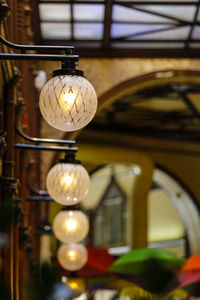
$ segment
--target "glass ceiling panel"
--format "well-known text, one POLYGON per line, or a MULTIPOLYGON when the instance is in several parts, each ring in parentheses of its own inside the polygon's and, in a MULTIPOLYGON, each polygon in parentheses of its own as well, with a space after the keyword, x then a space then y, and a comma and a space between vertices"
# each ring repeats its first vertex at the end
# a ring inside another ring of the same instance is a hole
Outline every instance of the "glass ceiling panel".
POLYGON ((195 39, 199 39, 200 41, 200 26, 195 26, 193 31, 192 38, 195 39))
POLYGON ((124 24, 112 23, 111 30, 111 38, 118 38, 127 36, 143 32, 143 31, 156 30, 157 30, 169 27, 166 25, 155 25, 141 24, 137 25, 131 24, 124 24))
POLYGON ((87 39, 91 40, 102 39, 103 35, 103 23, 93 23, 95 24, 87 23, 74 23, 74 38, 78 40, 79 39, 87 39))
POLYGON ((43 38, 46 39, 70 39, 71 37, 71 24, 69 23, 47 23, 43 22, 42 24, 41 22, 41 33, 43 38))
POLYGON ((183 49, 185 45, 184 43, 176 43, 178 42, 170 43, 158 43, 160 42, 155 43, 147 42, 149 43, 142 42, 138 43, 130 42, 127 43, 126 41, 122 42, 114 42, 114 40, 111 44, 112 49, 113 48, 120 49, 144 49, 142 50, 149 49, 183 49))
POLYGON ((134 9, 122 6, 123 5, 113 5, 112 20, 115 21, 124 21, 124 22, 128 21, 137 22, 161 22, 159 23, 166 22, 174 22, 173 20, 169 20, 168 18, 159 17, 152 14, 147 13, 138 11, 134 9))
MULTIPOLYGON (((193 23, 197 6, 193 3, 199 3, 199 0, 190 0, 191 5, 184 5, 184 2, 189 0, 179 0, 180 4, 171 5, 175 0, 155 0, 153 5, 146 1, 147 4, 143 4, 143 0, 136 0, 142 4, 134 5, 134 0, 127 0, 132 3, 133 8, 122 0, 112 0, 112 16, 105 14, 105 9, 108 1, 102 0, 38 0, 38 4, 41 28, 41 36, 43 40, 49 39, 54 40, 69 40, 74 39, 76 44, 80 43, 80 47, 103 50, 101 48, 104 36, 104 20, 106 17, 106 24, 111 24, 110 32, 105 35, 110 34, 110 41, 107 48, 124 49, 144 50, 153 49, 177 49, 189 56, 189 51, 184 49, 184 41, 187 42, 191 27, 193 23), (183 24, 179 20, 185 21, 186 26, 179 26, 183 24), (183 42, 177 42, 177 40, 183 40, 183 42), (167 1, 168 5, 163 4, 167 1), (169 28, 178 25, 173 28, 169 28)), ((200 8, 193 29, 191 39, 188 43, 189 47, 196 55, 196 51, 200 46, 198 42, 200 39, 200 8)))
POLYGON ((104 13, 105 7, 103 4, 81 4, 75 4, 73 5, 74 11, 74 20, 77 21, 103 21, 104 17, 104 13))
POLYGON ((131 38, 129 38, 129 40, 134 39, 152 39, 156 39, 160 40, 160 39, 179 40, 183 40, 187 39, 190 30, 190 26, 183 26, 185 27, 181 27, 174 29, 168 30, 160 32, 148 34, 144 34, 144 35, 131 38))
POLYGON ((39 12, 41 21, 69 21, 71 17, 70 6, 69 4, 40 4, 39 7, 39 12))
POLYGON ((136 6, 139 8, 152 11, 153 12, 160 13, 166 15, 183 20, 188 21, 192 21, 194 17, 196 9, 196 7, 194 6, 188 6, 180 5, 182 6, 175 5, 171 6, 165 5, 147 5, 143 6, 136 6))

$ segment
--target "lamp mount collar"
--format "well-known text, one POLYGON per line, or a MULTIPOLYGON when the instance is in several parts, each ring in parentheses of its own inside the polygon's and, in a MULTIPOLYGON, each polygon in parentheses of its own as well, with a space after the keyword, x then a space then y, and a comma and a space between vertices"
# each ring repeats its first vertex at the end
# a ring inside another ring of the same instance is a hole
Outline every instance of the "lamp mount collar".
POLYGON ((80 209, 80 205, 78 204, 74 205, 69 205, 65 206, 60 210, 63 211, 76 211, 74 210, 79 211, 80 209))
POLYGON ((72 148, 71 150, 69 150, 65 153, 65 157, 61 159, 59 159, 59 162, 64 163, 79 164, 81 164, 81 161, 77 160, 76 160, 75 156, 76 150, 75 152, 72 148))
POLYGON ((57 70, 54 70, 52 74, 53 77, 61 75, 75 75, 84 77, 84 72, 81 70, 76 69, 76 63, 78 60, 77 56, 76 58, 75 56, 74 59, 72 59, 68 60, 67 58, 62 61, 62 68, 57 70))

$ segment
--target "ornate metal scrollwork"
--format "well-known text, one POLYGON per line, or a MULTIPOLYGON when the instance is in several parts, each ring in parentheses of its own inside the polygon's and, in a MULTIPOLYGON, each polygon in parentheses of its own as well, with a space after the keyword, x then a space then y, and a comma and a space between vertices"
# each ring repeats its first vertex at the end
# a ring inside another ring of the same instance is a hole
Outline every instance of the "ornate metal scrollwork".
POLYGON ((9 15, 11 11, 11 9, 6 2, 7 1, 2 0, 1 2, 0 0, 0 22, 4 21, 9 15))
POLYGON ((1 158, 7 148, 7 143, 5 138, 6 134, 6 132, 4 132, 0 137, 0 156, 1 158))

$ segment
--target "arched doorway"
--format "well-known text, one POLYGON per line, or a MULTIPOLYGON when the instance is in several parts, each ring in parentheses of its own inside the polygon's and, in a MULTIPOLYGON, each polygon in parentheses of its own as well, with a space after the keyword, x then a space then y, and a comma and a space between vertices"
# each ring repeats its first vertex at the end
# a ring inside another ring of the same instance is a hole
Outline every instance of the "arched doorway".
MULTIPOLYGON (((109 252, 119 255, 129 250, 130 232, 130 216, 129 209, 132 199, 132 190, 135 186, 137 176, 140 175, 141 170, 139 166, 130 164, 108 164, 92 174, 91 179, 91 188, 88 196, 84 199, 82 204, 84 208, 90 211, 92 230, 92 241, 89 242, 94 246, 105 247, 110 248, 109 252), (111 239, 108 238, 106 244, 103 236, 107 223, 107 230, 106 235, 118 233, 118 244, 114 247, 111 239), (107 195, 113 187, 112 195, 107 195), (111 218, 114 213, 116 218, 111 218)), ((180 183, 166 172, 160 168, 156 167, 153 174, 153 183, 148 195, 148 211, 147 215, 148 221, 148 247, 153 247, 164 248, 183 256, 187 256, 196 253, 200 251, 200 236, 199 231, 200 221, 198 209, 192 197, 180 183)))

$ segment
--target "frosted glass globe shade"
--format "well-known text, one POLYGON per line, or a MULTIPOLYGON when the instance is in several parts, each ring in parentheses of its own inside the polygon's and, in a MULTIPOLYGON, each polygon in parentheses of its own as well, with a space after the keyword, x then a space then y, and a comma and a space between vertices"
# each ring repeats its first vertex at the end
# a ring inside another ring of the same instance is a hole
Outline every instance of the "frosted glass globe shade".
POLYGON ((87 79, 81 76, 75 75, 60 75, 52 78, 46 83, 41 92, 39 101, 39 105, 41 113, 45 120, 49 124, 53 127, 62 131, 73 131, 81 129, 85 126, 91 121, 95 114, 97 107, 97 98, 96 93, 93 87, 87 79))
POLYGON ((49 194, 54 200, 60 204, 65 205, 73 205, 79 202, 87 195, 89 188, 90 184, 90 180, 89 175, 85 168, 81 164, 63 163, 58 163, 48 172, 46 180, 46 184, 47 190, 49 194))
POLYGON ((73 298, 74 296, 73 300, 74 299, 78 297, 84 292, 86 288, 84 282, 81 278, 68 278, 67 281, 68 286, 70 287, 73 293, 73 298))
POLYGON ((87 249, 86 249, 84 245, 80 244, 64 244, 60 246, 57 253, 57 257, 60 264, 65 270, 71 271, 75 271, 80 269, 86 264, 88 257, 87 249))
POLYGON ((82 212, 78 210, 71 210, 67 211, 62 211, 58 213, 54 219, 53 224, 53 231, 55 235, 56 238, 64 243, 75 243, 80 241, 85 238, 88 232, 89 228, 89 224, 87 216, 82 212))

